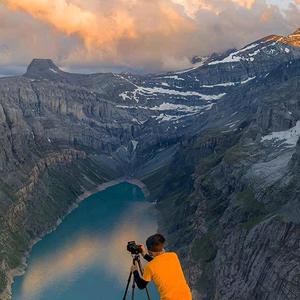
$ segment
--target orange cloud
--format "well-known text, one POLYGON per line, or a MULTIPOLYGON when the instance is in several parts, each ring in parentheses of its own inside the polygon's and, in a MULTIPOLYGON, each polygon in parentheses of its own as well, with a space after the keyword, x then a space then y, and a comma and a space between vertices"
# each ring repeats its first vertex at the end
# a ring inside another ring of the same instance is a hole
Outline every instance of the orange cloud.
MULTIPOLYGON (((123 39, 135 39, 145 34, 158 31, 165 35, 181 30, 191 31, 195 29, 195 24, 179 12, 173 4, 179 4, 183 6, 188 16, 194 15, 200 10, 207 10, 218 14, 222 10, 222 6, 216 2, 205 0, 151 0, 153 1, 142 0, 138 1, 134 0, 112 0, 113 5, 111 9, 107 9, 102 0, 96 12, 85 8, 81 5, 65 0, 2 0, 9 9, 17 11, 24 11, 39 20, 47 23, 54 27, 58 30, 68 35, 76 34, 80 36, 88 47, 94 46, 101 47, 105 47, 123 39), (141 13, 146 20, 146 22, 139 17, 141 13), (143 8, 149 16, 147 16, 141 11, 143 8), (153 18, 157 18, 159 22, 153 22, 153 18)), ((248 8, 252 7, 256 0, 225 0, 224 3, 229 2, 233 2, 241 6, 248 8)))
POLYGON ((234 2, 243 7, 250 9, 252 8, 256 1, 257 0, 231 0, 234 2))
POLYGON ((1 58, 0 65, 9 64, 28 64, 33 57, 50 57, 65 67, 81 65, 86 70, 96 66, 102 66, 106 71, 106 67, 115 66, 124 69, 130 68, 154 71, 171 70, 190 67, 190 59, 195 55, 207 55, 212 52, 224 51, 229 48, 242 46, 254 40, 275 32, 279 34, 287 34, 299 26, 299 0, 295 0, 294 5, 290 5, 283 15, 277 5, 273 10, 269 10, 270 6, 265 0, 88 0, 0 0, 0 18, 1 22, 0 31, 0 50, 1 58), (1 45, 7 46, 8 51, 1 53, 1 45), (244 11, 239 13, 236 9, 244 11))
MULTIPOLYGON (((183 12, 169 0, 113 0, 109 1, 97 0, 93 0, 88 3, 78 0, 69 1, 65 0, 2 0, 7 8, 13 11, 21 11, 30 15, 36 19, 54 27, 57 31, 70 36, 78 36, 84 43, 84 48, 79 46, 69 56, 64 59, 66 63, 72 63, 79 60, 91 63, 96 60, 105 61, 109 61, 117 64, 126 62, 127 58, 123 55, 127 50, 129 57, 134 49, 139 48, 144 45, 144 49, 143 58, 154 54, 160 56, 162 51, 162 45, 161 40, 166 39, 168 40, 178 34, 183 35, 191 33, 197 30, 195 22, 182 13, 183 12), (157 48, 152 49, 155 43, 157 48)), ((185 61, 182 57, 178 61, 185 61)), ((136 54, 136 59, 138 62, 139 58, 136 54)))
POLYGON ((193 18, 199 10, 205 10, 213 12, 217 14, 219 13, 219 9, 217 5, 213 5, 215 4, 210 2, 212 1, 204 0, 172 0, 173 3, 178 4, 184 7, 185 11, 188 16, 193 18))
POLYGON ((97 10, 97 13, 89 10, 65 0, 4 0, 4 2, 9 9, 14 10, 23 11, 31 15, 35 18, 47 23, 54 27, 58 30, 68 35, 78 34, 84 41, 87 47, 109 48, 114 43, 124 39, 134 39, 144 34, 158 31, 163 34, 170 34, 180 28, 192 29, 192 23, 187 20, 177 11, 165 1, 159 1, 155 0, 150 2, 143 0, 139 3, 133 0, 127 2, 123 0, 116 1, 116 5, 110 10, 106 8, 97 10), (146 22, 142 21, 138 14, 141 8, 141 4, 147 12, 148 9, 152 12, 152 17, 155 9, 158 9, 161 18, 165 22, 153 22, 153 18, 149 24, 149 15, 146 22))
POLYGON ((268 10, 267 10, 263 12, 260 17, 260 21, 263 23, 264 23, 268 22, 271 18, 272 17, 272 13, 268 10))
POLYGON ((245 8, 250 9, 252 8, 256 1, 257 0, 226 0, 222 1, 200 0, 172 0, 173 3, 178 4, 183 6, 188 16, 193 17, 201 10, 206 10, 214 13, 218 15, 224 8, 224 4, 229 3, 233 3, 245 8))
POLYGON ((95 45, 99 47, 123 37, 134 38, 136 34, 136 32, 133 19, 128 15, 126 11, 122 11, 116 10, 108 16, 98 15, 79 6, 65 0, 5 0, 4 2, 9 9, 23 11, 44 22, 46 22, 53 26, 58 30, 68 35, 77 34, 84 40, 87 46, 95 45))

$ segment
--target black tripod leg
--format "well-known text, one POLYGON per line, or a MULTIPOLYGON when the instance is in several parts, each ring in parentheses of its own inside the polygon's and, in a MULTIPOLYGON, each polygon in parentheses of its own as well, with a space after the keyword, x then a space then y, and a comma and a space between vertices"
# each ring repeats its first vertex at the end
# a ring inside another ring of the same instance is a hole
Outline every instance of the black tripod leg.
POLYGON ((132 272, 130 272, 127 283, 125 291, 123 298, 123 300, 126 300, 127 295, 129 286, 132 276, 132 272))
POLYGON ((135 281, 133 278, 132 289, 132 295, 131 300, 134 300, 135 292, 135 281))
POLYGON ((148 288, 146 286, 146 292, 148 300, 151 300, 148 288))
MULTIPOLYGON (((140 274, 144 275, 143 274, 143 269, 139 258, 137 259, 139 270, 140 270, 140 274)), ((148 288, 146 286, 146 292, 148 300, 151 300, 148 288)))

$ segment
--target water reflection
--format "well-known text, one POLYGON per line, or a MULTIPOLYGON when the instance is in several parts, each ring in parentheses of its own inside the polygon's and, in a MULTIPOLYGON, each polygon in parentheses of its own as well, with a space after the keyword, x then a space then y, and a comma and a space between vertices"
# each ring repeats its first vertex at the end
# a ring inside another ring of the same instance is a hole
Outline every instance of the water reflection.
POLYGON ((30 270, 25 277, 22 286, 22 294, 25 300, 29 300, 38 297, 40 293, 51 285, 64 280, 71 276, 73 277, 80 272, 82 272, 92 264, 96 262, 101 255, 101 242, 94 238, 81 237, 76 241, 67 245, 62 249, 58 249, 58 253, 54 255, 45 255, 33 264, 30 270))
POLYGON ((80 230, 71 238, 65 237, 64 242, 55 247, 55 250, 47 251, 32 261, 20 285, 17 300, 34 300, 45 299, 41 296, 51 289, 62 290, 66 290, 84 276, 89 276, 91 269, 95 270, 106 277, 111 278, 122 286, 126 283, 131 262, 131 258, 129 254, 126 250, 127 241, 133 240, 142 241, 149 235, 157 230, 157 226, 155 220, 155 211, 151 204, 143 202, 134 202, 128 204, 127 209, 121 215, 117 224, 110 224, 105 232, 80 230))

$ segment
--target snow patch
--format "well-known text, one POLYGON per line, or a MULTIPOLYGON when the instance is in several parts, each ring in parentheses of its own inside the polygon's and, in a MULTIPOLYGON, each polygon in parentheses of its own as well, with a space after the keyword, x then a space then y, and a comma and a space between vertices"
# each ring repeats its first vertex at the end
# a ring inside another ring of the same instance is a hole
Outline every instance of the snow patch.
POLYGON ((223 83, 212 85, 203 85, 200 87, 209 88, 222 87, 233 86, 237 84, 236 82, 226 82, 228 83, 223 83))
POLYGON ((222 63, 226 63, 239 62, 244 58, 238 55, 253 48, 257 47, 260 44, 254 43, 242 49, 232 53, 228 56, 222 60, 220 61, 214 61, 208 64, 209 65, 214 65, 222 63))
POLYGON ((131 142, 133 146, 133 151, 135 151, 137 147, 138 143, 139 142, 135 140, 131 140, 131 142))
POLYGON ((181 78, 176 75, 172 75, 174 76, 165 76, 161 78, 167 79, 171 79, 184 81, 186 79, 181 78))
POLYGON ((124 99, 128 99, 126 98, 132 99, 132 98, 137 102, 139 102, 138 95, 146 96, 149 95, 164 94, 168 95, 181 96, 195 96, 207 101, 216 100, 217 100, 221 99, 224 95, 225 97, 226 93, 223 93, 215 95, 207 95, 192 91, 183 91, 173 90, 165 88, 159 87, 143 87, 137 86, 137 87, 134 91, 130 92, 128 91, 121 94, 119 95, 124 99), (131 95, 133 96, 129 96, 129 93, 133 94, 131 95))
POLYGON ((300 121, 297 121, 296 125, 292 128, 289 129, 285 131, 275 132, 273 132, 270 134, 262 137, 261 141, 263 142, 266 141, 270 141, 274 140, 275 142, 279 141, 280 143, 280 145, 284 145, 289 148, 291 148, 295 147, 300 136, 300 121))
POLYGON ((164 122, 176 121, 177 122, 181 119, 185 117, 193 115, 193 114, 177 116, 173 115, 165 114, 166 113, 162 113, 158 116, 153 116, 153 118, 157 120, 159 123, 164 122))
POLYGON ((241 82, 241 84, 245 84, 249 82, 250 81, 254 80, 256 77, 255 75, 254 77, 250 77, 247 79, 241 82))
POLYGON ((231 128, 235 127, 240 120, 238 120, 230 122, 225 125, 226 126, 230 128, 231 128))
POLYGON ((123 92, 125 93, 121 93, 119 96, 124 100, 122 101, 126 101, 126 99, 129 99, 130 101, 131 97, 127 95, 127 92, 123 92))
POLYGON ((189 106, 176 104, 170 103, 165 103, 165 102, 157 106, 151 107, 148 109, 152 110, 163 111, 167 111, 174 110, 180 112, 184 112, 188 113, 193 112, 198 112, 204 110, 209 110, 212 108, 213 104, 210 104, 202 106, 189 106))
POLYGON ((245 84, 250 81, 256 78, 257 77, 249 77, 249 78, 243 81, 239 82, 229 82, 221 83, 213 85, 203 85, 200 87, 209 88, 222 87, 235 86, 241 84, 245 84))

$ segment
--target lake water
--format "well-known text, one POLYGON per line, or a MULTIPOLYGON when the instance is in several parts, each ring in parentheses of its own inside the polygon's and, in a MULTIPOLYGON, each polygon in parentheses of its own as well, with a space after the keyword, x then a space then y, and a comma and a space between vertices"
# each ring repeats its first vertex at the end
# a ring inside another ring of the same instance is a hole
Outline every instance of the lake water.
MULTIPOLYGON (((131 256, 126 250, 127 241, 134 240, 144 243, 146 237, 157 231, 157 223, 153 205, 145 201, 142 191, 137 186, 126 183, 122 183, 95 194, 85 200, 70 214, 66 217, 61 225, 52 233, 46 236, 34 246, 28 260, 28 266, 24 276, 17 277, 13 286, 13 300, 117 300, 122 298, 128 278, 131 261, 131 256)), ((140 291, 136 288, 136 300, 147 300, 145 291, 140 291)), ((152 284, 150 287, 151 299, 155 300, 159 299, 155 288, 152 284)), ((126 299, 131 299, 131 292, 126 299)))

